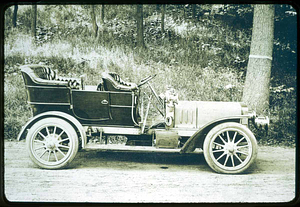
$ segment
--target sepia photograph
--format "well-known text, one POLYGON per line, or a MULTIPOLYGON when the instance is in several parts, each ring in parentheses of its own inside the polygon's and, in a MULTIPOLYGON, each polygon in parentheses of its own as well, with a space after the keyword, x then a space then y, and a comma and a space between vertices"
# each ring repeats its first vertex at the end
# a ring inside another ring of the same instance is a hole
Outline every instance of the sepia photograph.
POLYGON ((297 147, 297 53, 298 7, 290 4, 101 4, 49 4, 37 3, 9 3, 3 10, 3 49, 4 53, 3 78, 3 170, 3 196, 6 204, 69 203, 224 203, 294 204, 298 198, 299 188, 296 175, 297 147))

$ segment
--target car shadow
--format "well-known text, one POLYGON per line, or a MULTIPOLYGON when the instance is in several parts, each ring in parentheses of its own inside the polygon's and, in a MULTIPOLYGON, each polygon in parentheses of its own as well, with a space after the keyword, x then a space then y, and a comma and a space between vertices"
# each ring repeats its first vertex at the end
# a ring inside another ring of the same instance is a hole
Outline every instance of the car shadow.
POLYGON ((115 162, 126 164, 130 163, 141 164, 153 164, 160 165, 162 169, 168 169, 167 165, 174 165, 193 166, 198 167, 196 166, 202 165, 208 167, 204 158, 203 154, 191 154, 169 153, 163 153, 157 152, 153 153, 145 152, 118 151, 106 151, 93 150, 89 151, 79 151, 77 155, 68 168, 87 167, 99 166, 99 164, 103 164, 109 166, 109 161, 113 167, 115 162))

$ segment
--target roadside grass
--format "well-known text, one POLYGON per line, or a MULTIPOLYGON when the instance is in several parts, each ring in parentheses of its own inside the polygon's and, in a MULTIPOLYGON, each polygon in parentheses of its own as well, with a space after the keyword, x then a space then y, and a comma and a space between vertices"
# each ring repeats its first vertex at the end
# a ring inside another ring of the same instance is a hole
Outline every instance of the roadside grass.
MULTIPOLYGON (((85 39, 77 35, 72 35, 68 38, 57 36, 48 41, 38 44, 31 39, 29 35, 21 31, 15 30, 5 37, 5 63, 4 102, 5 114, 4 137, 14 139, 31 114, 30 109, 26 102, 26 94, 24 84, 18 66, 25 64, 46 64, 55 69, 63 76, 78 77, 85 73, 87 77, 86 84, 97 85, 103 71, 110 71, 119 73, 122 78, 128 81, 137 83, 143 78, 153 73, 158 76, 151 82, 158 94, 163 93, 167 86, 171 86, 178 92, 180 100, 223 101, 241 101, 246 67, 250 44, 250 37, 240 30, 234 31, 218 22, 213 25, 207 20, 197 25, 185 22, 176 25, 172 18, 167 17, 165 33, 161 33, 158 27, 147 26, 147 19, 145 25, 145 35, 146 49, 139 49, 135 47, 134 37, 129 33, 135 25, 130 21, 128 27, 116 27, 115 31, 101 26, 99 36, 96 40, 87 34, 85 39)), ((295 129, 296 111, 295 107, 296 97, 295 90, 287 93, 281 91, 272 97, 277 103, 272 105, 270 117, 272 121, 268 137, 255 132, 259 140, 270 140, 259 142, 271 143, 282 143, 286 145, 295 145, 295 129), (291 97, 288 99, 282 98, 282 94, 291 97)), ((111 20, 111 24, 117 23, 111 20)), ((152 21, 150 17, 148 23, 152 21)))

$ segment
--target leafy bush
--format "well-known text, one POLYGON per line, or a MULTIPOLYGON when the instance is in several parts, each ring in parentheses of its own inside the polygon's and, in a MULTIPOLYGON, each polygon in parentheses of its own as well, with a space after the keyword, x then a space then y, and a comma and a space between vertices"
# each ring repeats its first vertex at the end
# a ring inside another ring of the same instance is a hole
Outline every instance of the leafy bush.
POLYGON ((10 72, 10 74, 6 73, 4 85, 4 137, 7 138, 12 139, 16 138, 21 128, 27 121, 31 116, 31 111, 29 106, 26 102, 26 93, 23 81, 19 70, 15 66, 10 72))
MULTIPOLYGON (((226 5, 214 14, 209 16, 203 14, 212 10, 212 5, 196 5, 196 21, 192 21, 192 9, 190 5, 167 5, 165 19, 165 32, 161 32, 160 11, 156 5, 144 5, 144 37, 147 49, 136 49, 136 34, 135 9, 134 5, 105 5, 105 26, 98 23, 99 31, 96 40, 91 34, 90 11, 88 6, 70 5, 45 5, 38 7, 37 37, 33 40, 29 35, 31 6, 19 6, 18 21, 18 27, 13 30, 10 19, 12 14, 12 6, 5 12, 5 74, 4 91, 5 123, 4 130, 5 138, 15 138, 20 129, 31 115, 30 109, 26 102, 26 94, 18 65, 35 63, 46 64, 58 70, 59 74, 75 77, 85 73, 89 84, 98 84, 101 72, 105 70, 116 72, 129 81, 138 83, 142 78, 157 72, 158 76, 153 81, 153 85, 158 94, 164 92, 166 84, 172 86, 178 91, 180 100, 227 101, 241 101, 243 87, 250 48, 252 12, 253 8, 249 5, 226 5), (234 23, 231 18, 236 15, 234 23)), ((284 37, 280 29, 275 36, 270 101, 270 117, 272 121, 268 136, 254 132, 262 144, 279 143, 284 144, 295 143, 296 128, 296 43, 284 37)), ((276 12, 276 25, 288 20, 293 23, 293 13, 285 13, 284 17, 279 14, 291 8, 281 7, 276 12)), ((293 25, 285 23, 285 27, 291 37, 295 39, 295 31, 289 30, 293 25)), ((99 13, 101 8, 97 5, 94 12, 99 13)))
POLYGON ((270 88, 270 103, 269 112, 270 125, 267 134, 260 130, 255 129, 253 126, 251 127, 259 143, 265 145, 276 145, 291 146, 296 147, 296 136, 297 130, 296 126, 297 115, 296 111, 297 101, 297 89, 293 87, 288 87, 285 85, 281 85, 279 86, 270 88))

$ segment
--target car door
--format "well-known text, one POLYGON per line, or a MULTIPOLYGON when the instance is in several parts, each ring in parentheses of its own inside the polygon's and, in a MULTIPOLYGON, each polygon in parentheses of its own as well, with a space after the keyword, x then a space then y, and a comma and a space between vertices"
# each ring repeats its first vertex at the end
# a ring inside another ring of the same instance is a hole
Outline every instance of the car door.
POLYGON ((81 119, 86 120, 106 120, 111 119, 110 111, 109 94, 108 92, 102 91, 88 91, 76 90, 72 90, 71 96, 72 100, 73 112, 75 116, 81 119))

